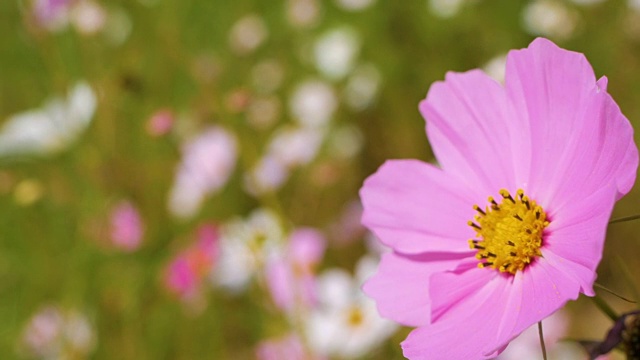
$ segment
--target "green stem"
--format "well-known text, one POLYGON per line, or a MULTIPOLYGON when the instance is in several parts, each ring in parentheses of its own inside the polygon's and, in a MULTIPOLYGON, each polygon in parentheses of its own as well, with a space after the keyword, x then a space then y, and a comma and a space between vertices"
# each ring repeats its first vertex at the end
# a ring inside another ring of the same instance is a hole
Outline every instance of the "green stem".
POLYGON ((636 215, 627 216, 614 219, 609 221, 609 224, 611 224, 629 221, 640 219, 640 214, 636 214, 636 215))
POLYGON ((618 318, 619 317, 616 313, 604 300, 597 296, 590 297, 598 308, 600 310, 606 315, 613 321, 615 322, 618 318))

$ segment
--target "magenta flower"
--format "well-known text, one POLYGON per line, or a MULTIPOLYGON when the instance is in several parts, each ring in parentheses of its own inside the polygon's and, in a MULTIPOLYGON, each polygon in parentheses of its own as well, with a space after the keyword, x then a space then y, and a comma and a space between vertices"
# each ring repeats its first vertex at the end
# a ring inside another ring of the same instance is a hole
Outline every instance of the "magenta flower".
POLYGON ((202 284, 211 271, 214 263, 219 255, 219 234, 217 228, 212 225, 205 224, 199 227, 197 231, 197 241, 189 247, 176 255, 168 265, 165 271, 164 280, 166 288, 184 300, 188 301, 193 299, 198 295, 201 290, 202 284))
POLYGON ((607 225, 614 203, 630 190, 635 180, 638 156, 631 126, 606 90, 607 78, 596 81, 592 68, 583 55, 561 49, 547 39, 536 39, 528 48, 508 53, 504 88, 477 69, 463 73, 448 73, 444 82, 434 83, 419 109, 427 121, 427 134, 440 167, 413 160, 390 160, 366 181, 361 191, 364 209, 363 223, 394 251, 383 256, 378 271, 365 285, 364 291, 376 300, 380 314, 403 324, 417 327, 402 344, 404 355, 412 359, 485 359, 495 357, 522 331, 551 314, 582 293, 592 297, 597 265, 601 258, 607 225))

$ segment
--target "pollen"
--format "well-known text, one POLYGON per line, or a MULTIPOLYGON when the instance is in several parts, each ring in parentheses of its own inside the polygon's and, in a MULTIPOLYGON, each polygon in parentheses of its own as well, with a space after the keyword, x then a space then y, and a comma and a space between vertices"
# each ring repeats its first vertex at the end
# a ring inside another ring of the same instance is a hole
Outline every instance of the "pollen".
POLYGON ((503 189, 499 192, 502 198, 499 204, 492 196, 488 198, 488 205, 482 208, 477 205, 472 206, 477 213, 472 221, 467 223, 475 230, 477 239, 469 240, 470 248, 478 250, 476 257, 479 261, 478 266, 482 268, 489 267, 504 273, 515 274, 526 267, 542 254, 540 249, 543 244, 543 233, 549 222, 542 207, 525 195, 522 189, 517 190, 515 198, 507 190, 503 189))

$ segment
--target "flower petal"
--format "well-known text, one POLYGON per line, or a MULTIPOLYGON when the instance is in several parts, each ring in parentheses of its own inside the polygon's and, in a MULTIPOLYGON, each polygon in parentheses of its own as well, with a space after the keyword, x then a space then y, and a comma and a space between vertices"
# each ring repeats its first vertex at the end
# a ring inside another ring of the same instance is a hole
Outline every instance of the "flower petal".
POLYGON ((498 334, 494 348, 501 348, 527 328, 549 316, 564 306, 567 301, 578 299, 580 288, 580 284, 561 270, 557 268, 544 258, 540 258, 535 262, 528 266, 522 273, 521 283, 508 289, 521 295, 521 304, 517 313, 505 312, 503 316, 509 316, 517 319, 514 323, 514 327, 509 331, 505 330, 498 334))
MULTIPOLYGON (((439 359, 445 357, 450 360, 475 359, 489 359, 494 357, 502 351, 504 347, 494 351, 487 351, 495 343, 496 333, 503 311, 501 303, 509 284, 500 276, 494 276, 491 280, 476 292, 469 294, 459 302, 455 309, 430 325, 420 327, 410 333, 406 340, 402 343, 403 355, 410 359, 439 359)), ((479 278, 491 274, 491 270, 475 268, 464 272, 469 276, 479 278)))
POLYGON ((425 100, 421 102, 419 108, 427 123, 428 138, 439 163, 446 172, 454 175, 474 188, 477 188, 482 199, 502 188, 512 188, 514 181, 513 162, 510 150, 509 121, 513 117, 503 87, 478 69, 463 73, 447 73, 445 82, 437 82, 432 85, 425 100))
POLYGON ((542 251, 544 257, 555 267, 576 279, 581 284, 582 292, 593 297, 592 285, 596 277, 595 271, 601 259, 606 235, 606 228, 614 205, 616 192, 614 187, 604 187, 597 191, 574 202, 567 203, 562 210, 555 214, 547 230, 542 251))
POLYGON ((475 235, 466 222, 473 217, 474 196, 467 187, 455 178, 429 164, 414 160, 392 160, 382 165, 377 172, 366 180, 360 192, 364 209, 362 221, 385 244, 402 253, 440 252, 451 252, 466 253, 470 252, 467 241, 475 235))
POLYGON ((429 289, 429 294, 431 298, 431 310, 432 322, 439 321, 442 317, 446 318, 450 317, 448 313, 453 309, 457 309, 458 305, 465 303, 467 299, 475 293, 479 291, 487 284, 493 280, 500 273, 487 269, 482 269, 477 267, 478 261, 475 257, 471 257, 460 263, 454 271, 437 273, 432 276, 429 289))
POLYGON ((633 141, 633 131, 629 123, 606 91, 606 79, 597 83, 591 66, 582 54, 561 49, 547 39, 537 39, 526 49, 510 52, 507 59, 506 82, 507 93, 518 116, 514 117, 514 125, 521 129, 514 142, 512 150, 519 161, 515 161, 516 183, 525 187, 528 193, 548 210, 548 205, 559 206, 572 199, 569 194, 589 193, 613 181, 618 187, 619 197, 628 192, 635 179, 637 164, 637 149, 633 141))
POLYGON ((461 256, 467 255, 440 253, 428 253, 416 255, 404 255, 396 253, 386 253, 382 257, 377 273, 366 282, 363 289, 368 296, 376 300, 377 307, 380 315, 407 326, 418 326, 428 324, 430 320, 430 305, 429 290, 430 278, 432 274, 452 269, 460 262, 461 256))

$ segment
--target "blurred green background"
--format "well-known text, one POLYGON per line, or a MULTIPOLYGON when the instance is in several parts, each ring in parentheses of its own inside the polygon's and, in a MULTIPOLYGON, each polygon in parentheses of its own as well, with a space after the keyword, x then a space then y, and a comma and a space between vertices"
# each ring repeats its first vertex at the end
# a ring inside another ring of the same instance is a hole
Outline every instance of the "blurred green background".
MULTIPOLYGON (((362 181, 388 158, 416 158, 433 161, 417 105, 433 82, 443 78, 446 72, 482 68, 511 49, 525 47, 537 35, 546 36, 565 48, 585 53, 598 75, 608 75, 609 90, 633 125, 640 126, 640 9, 632 2, 609 0, 584 2, 491 0, 459 1, 374 1, 360 9, 350 9, 338 1, 306 1, 318 10, 310 21, 292 15, 294 0, 255 1, 165 0, 96 1, 106 17, 98 30, 88 32, 70 23, 55 31, 42 26, 33 14, 34 1, 2 0, 0 10, 0 122, 26 110, 38 108, 54 96, 64 96, 73 84, 83 79, 94 89, 98 103, 91 125, 63 149, 53 154, 0 157, 0 359, 23 358, 19 342, 29 318, 45 303, 76 309, 86 313, 98 339, 89 357, 99 359, 250 359, 258 342, 279 327, 283 321, 268 308, 266 295, 255 288, 238 297, 214 289, 206 293, 207 308, 194 315, 162 287, 161 275, 165 264, 188 240, 194 226, 204 221, 222 222, 261 206, 273 208, 293 225, 310 225, 326 231, 330 245, 321 269, 336 266, 351 269, 366 249, 361 239, 343 246, 329 230, 343 208, 356 199, 362 181), (287 182, 279 189, 252 196, 245 188, 242 180, 266 150, 271 135, 278 126, 295 122, 289 109, 295 87, 306 79, 317 79, 332 89, 339 103, 329 129, 353 128, 363 145, 353 157, 334 157, 329 145, 336 132, 330 131, 313 160, 293 170, 287 182), (189 132, 209 125, 220 125, 234 133, 239 143, 239 161, 224 189, 207 198, 196 214, 183 220, 167 211, 167 199, 181 155, 180 147, 189 132), (110 247, 104 239, 108 209, 123 197, 137 204, 145 225, 143 244, 135 252, 123 252, 110 247), (346 29, 358 46, 345 75, 329 76, 318 65, 314 49, 322 37, 336 29, 346 29), (272 121, 263 127, 253 125, 246 109, 255 100, 266 96, 255 84, 255 66, 266 60, 278 63, 282 71, 282 83, 267 95, 276 105, 272 121), (363 106, 348 106, 351 72, 362 64, 374 69, 376 92, 363 106), (232 27, 248 15, 262 23, 263 40, 249 51, 234 42, 232 27), (170 109, 176 116, 175 126, 167 136, 150 137, 146 122, 159 109, 170 109)), ((624 295, 635 297, 628 278, 638 283, 640 260, 638 222, 611 225, 598 282, 624 295)), ((609 324, 586 298, 570 305, 574 318, 572 337, 600 337, 609 324)), ((398 344, 408 332, 404 329, 366 358, 402 358, 398 344)), ((640 192, 637 188, 617 204, 613 217, 640 213, 640 192)), ((604 296, 620 311, 632 308, 629 304, 604 296)))

